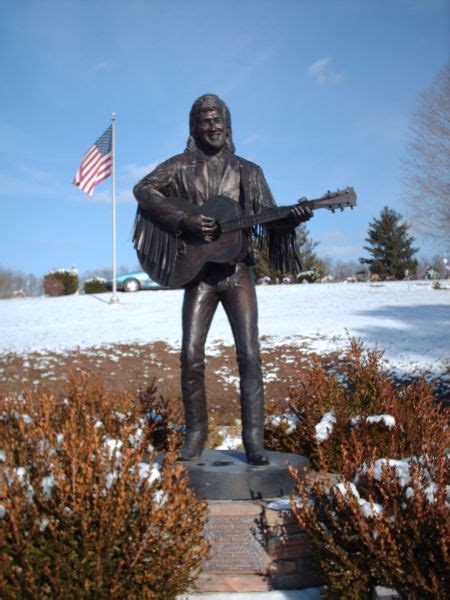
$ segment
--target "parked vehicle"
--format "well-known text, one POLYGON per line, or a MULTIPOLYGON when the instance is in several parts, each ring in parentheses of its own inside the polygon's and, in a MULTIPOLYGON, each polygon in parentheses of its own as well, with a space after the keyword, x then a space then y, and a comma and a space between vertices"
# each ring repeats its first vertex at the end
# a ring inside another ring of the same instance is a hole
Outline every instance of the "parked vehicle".
MULTIPOLYGON (((161 285, 152 280, 145 272, 134 272, 131 273, 120 275, 116 278, 117 285, 117 289, 126 292, 136 292, 140 290, 153 290, 164 289, 161 285)), ((112 280, 106 281, 106 286, 108 290, 112 290, 112 280)))

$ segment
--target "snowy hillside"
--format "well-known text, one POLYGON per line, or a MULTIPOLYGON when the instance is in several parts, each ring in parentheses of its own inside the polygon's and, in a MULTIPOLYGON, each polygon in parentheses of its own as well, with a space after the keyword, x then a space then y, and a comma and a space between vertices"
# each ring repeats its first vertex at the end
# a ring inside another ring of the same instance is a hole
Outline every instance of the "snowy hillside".
MULTIPOLYGON (((366 283, 276 286, 258 287, 259 316, 259 329, 263 345, 300 344, 312 350, 325 351, 343 347, 349 335, 359 337, 369 345, 383 349, 391 367, 406 373, 423 369, 442 374, 448 367, 450 340, 450 290, 434 290, 425 282, 393 282, 382 284, 370 285, 366 283)), ((178 290, 120 294, 120 305, 108 304, 110 294, 92 296, 82 295, 53 298, 30 298, 0 301, 1 320, 0 353, 73 349, 120 343, 144 343, 163 340, 175 346, 179 346, 181 334, 180 314, 183 292, 178 290)), ((210 351, 217 342, 232 344, 231 332, 223 311, 220 307, 213 322, 208 341, 210 351)))

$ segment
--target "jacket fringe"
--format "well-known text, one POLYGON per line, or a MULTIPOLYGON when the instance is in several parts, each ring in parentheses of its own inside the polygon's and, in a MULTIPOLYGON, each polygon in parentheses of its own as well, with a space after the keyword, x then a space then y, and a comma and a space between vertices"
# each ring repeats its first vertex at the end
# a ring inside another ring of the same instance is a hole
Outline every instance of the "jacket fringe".
POLYGON ((296 274, 302 271, 302 263, 298 247, 295 229, 288 231, 282 231, 257 225, 253 229, 253 239, 255 243, 255 247, 260 251, 268 250, 268 257, 270 265, 281 273, 289 273, 296 274))
POLYGON ((139 262, 143 270, 155 281, 164 286, 168 285, 169 280, 175 265, 177 246, 177 241, 175 236, 153 221, 145 211, 138 207, 132 233, 132 241, 138 257, 139 262))

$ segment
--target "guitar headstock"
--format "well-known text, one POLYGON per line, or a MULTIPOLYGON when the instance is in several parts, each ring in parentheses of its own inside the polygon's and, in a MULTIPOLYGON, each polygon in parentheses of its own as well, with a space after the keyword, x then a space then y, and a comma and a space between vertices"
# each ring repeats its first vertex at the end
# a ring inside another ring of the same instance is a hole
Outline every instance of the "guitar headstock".
POLYGON ((337 190, 333 192, 329 191, 319 199, 313 200, 310 203, 306 202, 306 204, 312 204, 312 208, 316 209, 321 208, 325 208, 330 210, 333 212, 338 209, 342 211, 347 207, 353 208, 356 204, 356 193, 352 187, 348 187, 341 190, 337 190))

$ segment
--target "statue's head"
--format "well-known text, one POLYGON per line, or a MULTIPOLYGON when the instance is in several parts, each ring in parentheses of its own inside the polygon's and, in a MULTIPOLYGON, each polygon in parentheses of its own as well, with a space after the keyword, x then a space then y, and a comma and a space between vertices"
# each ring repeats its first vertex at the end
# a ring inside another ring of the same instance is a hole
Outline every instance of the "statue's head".
POLYGON ((198 148, 208 151, 217 152, 225 145, 229 151, 234 152, 234 145, 232 140, 231 119, 229 111, 226 105, 217 95, 211 94, 205 94, 197 99, 194 103, 190 112, 190 134, 186 149, 188 152, 198 148))

